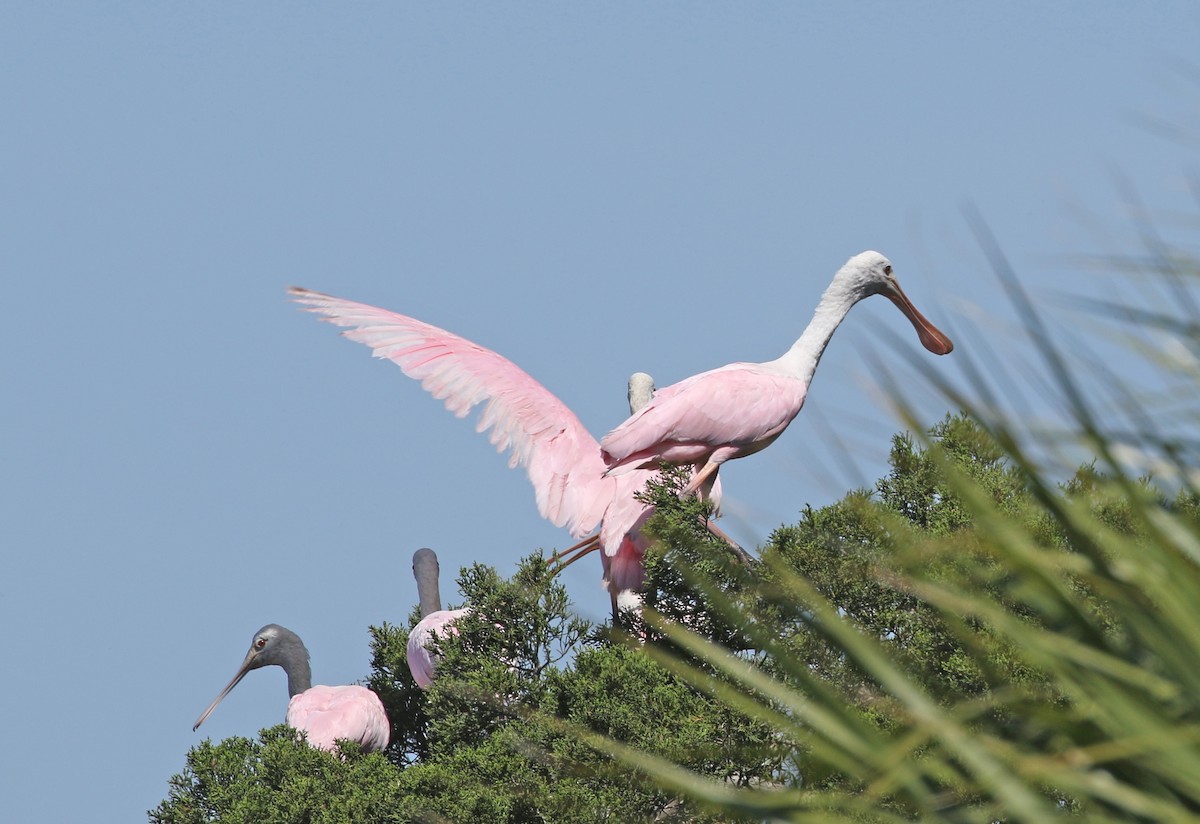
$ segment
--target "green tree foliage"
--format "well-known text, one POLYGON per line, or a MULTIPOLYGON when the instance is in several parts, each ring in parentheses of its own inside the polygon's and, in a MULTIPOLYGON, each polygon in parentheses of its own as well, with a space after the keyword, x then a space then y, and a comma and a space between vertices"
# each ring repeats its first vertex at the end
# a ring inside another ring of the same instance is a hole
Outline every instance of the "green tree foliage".
MULTIPOLYGON (((916 560, 925 576, 935 580, 953 580, 972 575, 984 588, 1004 577, 1004 566, 988 552, 976 533, 971 512, 955 492, 939 462, 948 461, 973 482, 1009 518, 1032 529, 1041 519, 1016 470, 1007 464, 999 450, 970 419, 960 415, 947 418, 928 433, 938 453, 919 449, 907 433, 894 437, 889 473, 877 483, 874 492, 858 491, 822 510, 806 509, 799 523, 776 530, 765 555, 767 565, 800 574, 850 622, 880 642, 909 675, 933 695, 951 698, 978 695, 989 689, 983 665, 1007 657, 1001 641, 977 623, 968 639, 961 639, 939 616, 938 610, 895 582, 896 564, 905 562, 900 548, 952 545, 953 552, 921 552, 916 560), (988 647, 981 660, 962 644, 988 647)), ((802 605, 793 604, 782 612, 789 626, 781 629, 791 648, 843 694, 875 696, 877 687, 836 644, 807 628, 802 605)))
POLYGON ((333 756, 309 748, 286 726, 193 749, 153 822, 268 821, 722 821, 838 815, 868 820, 938 816, 947 820, 1020 819, 1079 811, 1098 821, 1192 807, 1197 800, 1183 766, 1171 768, 1171 786, 1151 759, 1194 752, 1200 724, 1187 682, 1200 676, 1169 634, 1185 630, 1200 644, 1200 620, 1180 594, 1145 586, 1167 574, 1200 594, 1200 577, 1179 542, 1196 534, 1196 497, 1185 493, 1168 502, 1146 482, 1124 483, 1086 466, 1059 488, 1045 488, 979 422, 958 414, 934 426, 922 440, 896 435, 888 472, 872 490, 859 490, 774 532, 758 564, 743 564, 704 529, 705 505, 676 499, 681 478, 670 473, 647 493, 661 511, 650 527, 661 540, 648 557, 650 620, 615 629, 591 627, 571 614, 569 602, 538 555, 527 559, 510 581, 481 565, 465 570, 458 583, 473 611, 440 644, 439 674, 428 693, 415 687, 405 662, 407 627, 373 627, 373 688, 383 698, 394 726, 387 754, 333 756), (1165 606, 1194 623, 1163 626, 1165 606), (1097 712, 1096 702, 1116 696, 1130 705, 1097 712), (1124 711, 1156 732, 1125 728, 1124 711), (1164 532, 1163 517, 1183 533, 1164 532))
POLYGON ((768 779, 777 761, 772 732, 684 682, 631 643, 573 617, 564 590, 548 576, 545 562, 536 556, 526 560, 511 581, 480 565, 465 570, 458 583, 473 612, 456 623, 457 632, 439 640, 438 677, 427 693, 413 683, 404 655, 409 629, 385 624, 373 629, 373 672, 367 684, 382 697, 392 723, 392 744, 386 753, 365 757, 348 749, 341 758, 307 748, 286 726, 263 730, 259 741, 237 738, 192 748, 184 772, 171 780, 170 796, 150 816, 152 822, 274 821, 349 822, 437 821, 482 822, 708 820, 698 808, 590 747, 580 733, 610 737, 737 786, 768 779))
POLYGON ((150 821, 196 824, 217 821, 233 824, 281 824, 305 821, 314 824, 333 824, 343 822, 397 822, 411 820, 398 814, 402 797, 396 784, 394 766, 379 753, 364 757, 348 746, 341 758, 307 746, 300 734, 283 724, 263 730, 258 740, 234 737, 216 744, 206 741, 190 750, 184 772, 171 778, 169 798, 150 814, 150 821))
MULTIPOLYGON (((1195 717, 1160 650, 1152 654, 1111 596, 1117 567, 1159 534, 1141 504, 1194 525, 1196 498, 1185 494, 1168 504, 1145 483, 1133 485, 1138 498, 1089 466, 1045 498, 981 425, 960 414, 935 425, 921 443, 906 434, 894 437, 889 471, 872 490, 853 491, 833 506, 805 510, 799 522, 776 530, 757 565, 742 563, 704 529, 705 505, 676 498, 682 478, 670 473, 647 493, 661 511, 650 527, 661 541, 647 558, 652 612, 647 624, 630 617, 623 628, 593 628, 571 614, 569 601, 538 555, 525 560, 511 581, 480 565, 464 571, 458 585, 473 609, 440 643, 439 675, 428 693, 415 687, 404 659, 408 628, 385 624, 372 630, 373 672, 367 682, 384 700, 394 728, 388 753, 365 757, 349 748, 339 758, 310 748, 286 726, 193 749, 153 822, 692 821, 837 815, 1016 819, 966 756, 947 750, 936 723, 951 718, 965 741, 986 740, 991 758, 1016 786, 1028 786, 1025 804, 1048 813, 1112 811, 1113 802, 1080 791, 1079 780, 1056 783, 1043 765, 1035 781, 1019 756, 1061 765, 1115 747, 1116 756, 1148 745, 1114 737, 1082 700, 1080 682, 1092 666, 1166 713, 1156 721, 1191 730, 1195 717), (666 764, 739 796, 722 800, 682 779, 663 780, 666 764), (1022 554, 1015 558, 997 539, 1020 538, 1022 554), (1064 681, 1060 663, 1081 669, 1064 681), (919 724, 918 708, 934 716, 919 724)), ((1123 769, 1149 783, 1139 759, 1103 758, 1106 772, 1123 769)), ((1142 591, 1136 607, 1153 611, 1156 599, 1142 591)))
POLYGON ((870 491, 857 491, 830 507, 806 510, 800 523, 778 529, 764 551, 761 577, 732 598, 698 572, 685 573, 708 602, 757 652, 747 657, 744 643, 720 646, 674 621, 650 620, 673 644, 673 670, 703 689, 714 666, 739 686, 714 692, 735 708, 772 726, 789 755, 773 783, 736 792, 671 765, 612 748, 612 752, 686 795, 734 814, 793 820, 855 819, 1036 820, 1075 813, 1089 820, 1188 820, 1200 810, 1200 745, 1200 697, 1193 646, 1200 643, 1196 495, 1185 491, 1169 502, 1149 484, 1084 467, 1065 485, 1047 485, 1019 451, 999 448, 1005 437, 962 415, 946 418, 917 446, 909 436, 895 437, 889 473, 870 491))

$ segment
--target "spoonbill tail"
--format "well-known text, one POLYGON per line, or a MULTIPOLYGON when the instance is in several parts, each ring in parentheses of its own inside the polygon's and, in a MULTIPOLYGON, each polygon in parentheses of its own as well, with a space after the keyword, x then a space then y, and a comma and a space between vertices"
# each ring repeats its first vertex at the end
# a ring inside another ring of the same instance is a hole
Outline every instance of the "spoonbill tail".
MULTIPOLYGON (((509 467, 524 466, 534 489, 539 513, 558 527, 565 526, 573 537, 585 539, 563 553, 602 547, 607 558, 617 557, 625 540, 642 540, 636 531, 649 516, 650 508, 633 498, 658 468, 632 471, 620 477, 607 477, 597 441, 563 402, 512 362, 490 350, 443 329, 400 314, 293 286, 288 290, 293 299, 328 322, 348 329, 341 334, 371 348, 375 357, 391 360, 458 417, 465 417, 476 405, 484 405, 475 429, 482 432, 490 429, 489 438, 499 452, 510 451, 509 467)), ((614 604, 621 589, 609 587, 614 604)))
POLYGON ((763 363, 735 363, 693 376, 657 392, 648 404, 600 440, 608 477, 659 466, 660 462, 698 467, 683 494, 693 492, 714 480, 722 462, 757 453, 777 439, 800 410, 823 351, 838 326, 856 302, 874 294, 886 295, 909 319, 926 349, 940 356, 950 353, 954 347, 950 339, 931 324, 906 297, 894 276, 891 262, 878 252, 866 251, 851 258, 835 275, 801 337, 778 359, 763 363))
POLYGON ((427 647, 436 635, 443 638, 449 632, 457 632, 452 625, 455 620, 469 612, 469 608, 442 610, 439 589, 439 565, 435 552, 427 548, 420 548, 413 555, 413 571, 417 585, 422 618, 410 633, 407 645, 407 659, 409 668, 414 680, 421 689, 428 689, 432 682, 436 665, 435 656, 427 647))
POLYGON ((203 723, 221 701, 250 670, 272 665, 280 666, 287 674, 290 699, 286 719, 289 726, 306 732, 308 744, 324 750, 336 751, 336 740, 347 739, 356 743, 366 752, 381 751, 387 746, 390 736, 390 724, 380 700, 371 690, 357 685, 333 686, 312 686, 308 650, 296 633, 276 624, 268 624, 256 632, 243 662, 230 682, 203 712, 193 726, 193 732, 203 723))

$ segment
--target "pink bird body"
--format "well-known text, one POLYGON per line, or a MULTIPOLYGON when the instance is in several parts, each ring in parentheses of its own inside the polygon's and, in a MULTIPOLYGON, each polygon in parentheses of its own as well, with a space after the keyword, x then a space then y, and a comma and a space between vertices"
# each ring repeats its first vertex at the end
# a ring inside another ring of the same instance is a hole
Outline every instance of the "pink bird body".
POLYGON ((422 618, 410 633, 407 645, 407 659, 409 668, 414 680, 421 689, 428 689, 432 684, 436 667, 436 658, 430 647, 435 638, 445 638, 449 633, 458 633, 453 625, 456 620, 470 611, 469 607, 452 610, 438 610, 422 618))
POLYGON ((305 732, 308 744, 323 750, 336 751, 336 740, 343 739, 357 743, 366 753, 385 749, 390 740, 390 724, 382 703, 375 693, 364 687, 356 685, 334 686, 312 686, 308 650, 295 633, 277 624, 268 624, 256 632, 243 662, 232 679, 203 712, 193 726, 194 732, 249 671, 266 666, 279 666, 286 671, 290 698, 286 718, 287 725, 305 732))
POLYGON ((651 467, 662 461, 677 465, 702 463, 710 459, 719 462, 752 454, 768 446, 781 434, 800 411, 807 391, 807 383, 770 363, 734 363, 689 378, 658 391, 651 402, 602 440, 604 458, 615 461, 614 475, 620 475, 625 467, 651 467), (754 409, 753 416, 746 416, 747 409, 754 409))
POLYGON ((781 358, 765 363, 735 363, 699 374, 658 391, 650 402, 601 440, 602 456, 610 477, 654 467, 663 461, 677 465, 695 465, 698 470, 684 491, 691 492, 713 481, 722 462, 759 452, 778 438, 802 408, 809 386, 823 352, 836 329, 855 302, 874 294, 882 294, 894 302, 913 324, 923 345, 936 354, 948 354, 953 348, 952 342, 918 312, 896 283, 890 262, 877 252, 864 252, 850 259, 834 276, 805 332, 781 358))
POLYGON ((369 689, 356 685, 331 686, 317 685, 292 697, 289 702, 286 719, 288 725, 298 730, 303 730, 310 746, 329 751, 337 751, 337 739, 348 739, 357 744, 366 752, 382 751, 387 746, 390 736, 390 725, 380 699, 369 689))
MULTIPOLYGON (((524 466, 533 486, 539 514, 580 540, 598 528, 604 561, 604 583, 615 603, 622 590, 641 588, 641 560, 647 541, 636 531, 648 515, 648 507, 634 499, 634 493, 656 474, 657 466, 608 478, 597 441, 563 402, 516 365, 499 354, 452 333, 410 317, 368 305, 294 287, 289 290, 292 298, 336 326, 347 327, 344 336, 369 347, 377 358, 391 360, 458 417, 465 417, 476 405, 483 405, 475 430, 487 431, 498 452, 511 451, 509 467, 524 466), (618 564, 611 562, 624 552, 618 564)), ((720 490, 713 490, 711 497, 716 504, 720 490)))

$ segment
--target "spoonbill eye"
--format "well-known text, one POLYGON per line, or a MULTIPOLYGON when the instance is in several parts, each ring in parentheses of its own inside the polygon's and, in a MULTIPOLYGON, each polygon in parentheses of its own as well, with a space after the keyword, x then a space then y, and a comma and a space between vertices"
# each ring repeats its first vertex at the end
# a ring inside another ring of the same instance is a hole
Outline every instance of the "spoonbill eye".
POLYGON ((256 640, 255 645, 256 648, 259 649, 263 648, 266 644, 266 639, 261 637, 256 640))
POLYGON ((884 271, 886 275, 892 275, 892 266, 889 264, 884 266, 884 271))

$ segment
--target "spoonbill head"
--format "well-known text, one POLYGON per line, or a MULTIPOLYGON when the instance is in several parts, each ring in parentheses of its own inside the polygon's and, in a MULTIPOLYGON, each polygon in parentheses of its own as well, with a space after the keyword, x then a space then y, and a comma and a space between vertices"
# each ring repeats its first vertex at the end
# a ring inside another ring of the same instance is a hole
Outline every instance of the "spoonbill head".
POLYGON ((643 408, 653 397, 656 387, 653 377, 646 372, 635 372, 629 377, 627 385, 627 397, 631 413, 643 408))
POLYGON ((894 303, 913 325, 923 346, 930 352, 940 355, 949 354, 953 349, 953 342, 925 318, 904 293, 894 273, 893 265, 885 256, 875 251, 865 251, 854 256, 838 271, 822 299, 823 306, 828 298, 835 298, 830 304, 830 310, 844 305, 846 310, 860 300, 873 295, 883 295, 894 303), (844 290, 845 296, 836 294, 840 290, 844 290))

